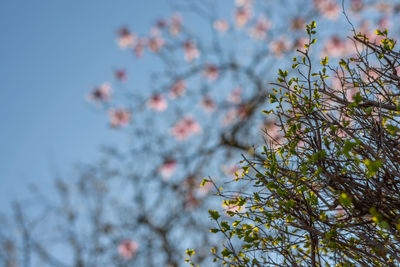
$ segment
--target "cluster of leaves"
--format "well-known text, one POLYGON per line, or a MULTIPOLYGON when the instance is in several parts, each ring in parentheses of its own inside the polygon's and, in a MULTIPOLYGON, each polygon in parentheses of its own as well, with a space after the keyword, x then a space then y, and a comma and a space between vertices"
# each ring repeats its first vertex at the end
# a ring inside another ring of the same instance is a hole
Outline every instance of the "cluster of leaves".
POLYGON ((322 59, 319 66, 315 66, 310 59, 311 49, 315 42, 316 25, 313 21, 307 27, 308 41, 300 56, 293 59, 293 68, 297 72, 291 76, 287 71, 279 70, 277 86, 268 98, 271 108, 263 112, 268 116, 278 117, 280 129, 284 132, 284 138, 278 142, 266 144, 255 159, 244 159, 247 173, 240 180, 249 184, 248 188, 235 197, 220 191, 230 205, 236 205, 243 208, 229 214, 233 221, 221 220, 218 212, 210 211, 211 218, 217 222, 218 227, 210 231, 225 235, 226 242, 222 251, 213 250, 217 260, 237 266, 352 266, 399 266, 400 262, 400 171, 398 162, 400 157, 400 54, 395 49, 396 41, 389 38, 387 30, 375 32, 381 37, 379 43, 355 31, 352 39, 358 51, 353 57, 342 59, 336 64, 329 65, 327 56, 322 59))

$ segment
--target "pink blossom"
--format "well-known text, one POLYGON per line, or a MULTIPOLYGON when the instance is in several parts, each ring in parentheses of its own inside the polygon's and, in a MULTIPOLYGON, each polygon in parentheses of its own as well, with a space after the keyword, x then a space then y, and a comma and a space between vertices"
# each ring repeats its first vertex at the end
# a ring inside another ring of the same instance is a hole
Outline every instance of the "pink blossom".
POLYGON ((106 102, 110 101, 111 97, 112 89, 109 83, 104 83, 98 87, 94 88, 94 90, 89 94, 88 99, 91 100, 98 102, 106 102))
POLYGON ((229 28, 229 23, 227 21, 223 20, 217 20, 215 21, 214 21, 213 25, 216 30, 223 33, 224 32, 226 32, 229 28))
POLYGON ((125 70, 123 69, 119 69, 114 72, 115 78, 119 80, 124 82, 127 81, 127 74, 125 70))
POLYGON ((286 38, 281 38, 281 39, 274 41, 271 42, 270 47, 271 52, 278 57, 280 57, 285 53, 290 50, 290 44, 286 38))
POLYGON ((160 29, 162 29, 166 27, 167 26, 167 22, 163 19, 161 19, 156 22, 156 27, 160 29))
POLYGON ((360 11, 364 8, 364 5, 363 0, 351 0, 351 10, 355 12, 359 12, 360 11))
POLYGON ((124 240, 126 241, 122 241, 118 246, 118 251, 119 255, 126 259, 130 259, 135 256, 139 247, 138 243, 132 240, 124 240))
POLYGON ((282 139, 283 135, 281 127, 276 124, 276 122, 272 121, 268 121, 265 123, 265 127, 264 129, 269 137, 267 138, 274 142, 278 142, 282 139))
POLYGON ((204 73, 203 71, 204 76, 208 78, 211 82, 212 81, 216 80, 219 76, 219 71, 217 67, 211 64, 206 64, 204 68, 204 73))
POLYGON ((125 49, 125 48, 133 46, 136 41, 137 38, 136 35, 130 33, 129 29, 125 27, 122 27, 118 32, 118 45, 119 45, 121 49, 125 49))
POLYGON ((178 80, 173 84, 171 89, 169 93, 170 97, 173 99, 180 97, 184 95, 186 90, 186 82, 183 80, 178 80))
POLYGON ((291 28, 294 30, 303 30, 305 26, 305 20, 302 18, 296 17, 292 19, 291 24, 291 28))
POLYGON ((165 98, 160 94, 154 94, 148 99, 147 104, 151 109, 158 111, 164 111, 168 106, 168 104, 165 98))
POLYGON ((227 126, 233 123, 237 117, 238 115, 237 109, 236 108, 232 108, 226 113, 222 120, 221 125, 223 126, 227 126))
POLYGON ((240 28, 246 25, 250 19, 251 17, 251 9, 247 7, 240 7, 236 9, 234 17, 235 17, 235 22, 236 26, 240 28))
POLYGON ((347 48, 346 44, 342 39, 335 35, 335 36, 330 37, 325 43, 324 46, 324 54, 325 54, 332 57, 337 57, 344 56, 347 52, 347 48))
POLYGON ((165 42, 163 38, 159 36, 154 36, 148 40, 147 45, 150 51, 155 52, 153 53, 158 53, 163 46, 164 46, 165 42))
POLYGON ((166 159, 163 163, 158 169, 158 171, 161 175, 164 180, 168 180, 176 170, 177 164, 177 163, 175 160, 171 159, 166 159))
POLYGON ((353 87, 352 88, 348 88, 346 91, 346 95, 347 101, 353 101, 355 95, 356 95, 358 91, 359 90, 353 87))
POLYGON ((200 185, 198 186, 197 191, 198 192, 200 196, 204 196, 208 194, 212 189, 213 188, 213 184, 210 182, 208 182, 203 185, 205 186, 200 186, 200 185))
POLYGON ((242 91, 242 90, 240 86, 236 88, 235 88, 233 92, 228 96, 228 101, 235 104, 239 104, 241 102, 242 98, 241 99, 242 91))
POLYGON ((340 12, 340 9, 336 2, 333 0, 314 0, 314 3, 318 11, 325 17, 331 20, 336 20, 340 12))
POLYGON ((300 37, 295 40, 295 42, 294 46, 296 50, 298 50, 303 51, 305 47, 303 46, 307 44, 308 44, 308 39, 304 37, 300 37))
POLYGON ((141 57, 143 54, 145 46, 147 42, 146 39, 142 38, 138 40, 135 44, 133 50, 137 57, 141 57))
POLYGON ((182 19, 180 15, 178 14, 174 14, 171 18, 171 23, 169 29, 170 33, 172 36, 176 36, 181 32, 182 24, 182 19))
POLYGON ((198 134, 202 132, 201 126, 194 120, 192 116, 188 115, 176 123, 170 130, 170 134, 174 136, 176 140, 181 141, 185 140, 186 139, 195 134, 198 134))
POLYGON ((233 165, 223 165, 222 168, 223 173, 227 176, 233 179, 236 177, 242 177, 243 173, 244 175, 244 170, 240 168, 235 164, 231 164, 233 165))
POLYGON ((378 28, 382 30, 387 29, 390 27, 390 22, 388 18, 387 17, 383 17, 379 19, 378 24, 378 28))
POLYGON ((202 109, 203 108, 207 113, 211 113, 216 109, 216 105, 215 102, 208 96, 204 96, 201 102, 202 109))
POLYGON ((200 52, 197 47, 195 43, 193 41, 189 40, 185 42, 183 46, 184 46, 184 57, 186 61, 190 62, 195 59, 199 57, 200 56, 200 52))
POLYGON ((192 191, 189 191, 185 196, 185 207, 188 209, 192 209, 198 207, 200 205, 200 201, 195 195, 192 191))
POLYGON ((235 2, 236 6, 242 7, 243 6, 251 6, 252 4, 252 0, 236 0, 235 2))
POLYGON ((112 109, 108 112, 110 119, 110 123, 112 127, 125 126, 128 124, 129 124, 131 118, 131 114, 128 110, 124 109, 112 109))
POLYGON ((254 26, 251 28, 250 33, 251 36, 256 39, 262 40, 266 39, 267 35, 267 31, 270 29, 271 25, 270 21, 265 18, 263 16, 259 18, 258 19, 254 26))

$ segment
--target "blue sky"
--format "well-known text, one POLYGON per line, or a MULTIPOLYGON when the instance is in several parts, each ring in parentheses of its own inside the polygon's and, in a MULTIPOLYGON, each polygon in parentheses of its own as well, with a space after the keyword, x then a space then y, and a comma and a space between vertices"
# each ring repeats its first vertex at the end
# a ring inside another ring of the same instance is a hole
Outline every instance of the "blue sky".
POLYGON ((117 47, 115 40, 116 29, 123 25, 128 25, 137 32, 147 32, 150 24, 158 17, 170 13, 165 0, 134 1, 130 0, 107 1, 89 0, 82 1, 74 0, 5 0, 0 2, 0 30, 1 34, 0 51, 0 121, 1 125, 0 138, 0 209, 4 209, 12 199, 24 197, 28 183, 36 183, 45 191, 49 189, 55 172, 68 173, 74 162, 89 162, 97 157, 99 153, 98 147, 102 144, 121 144, 124 136, 109 129, 106 116, 101 110, 97 110, 86 102, 85 96, 93 86, 107 80, 112 80, 112 70, 116 67, 126 67, 131 59, 117 47))

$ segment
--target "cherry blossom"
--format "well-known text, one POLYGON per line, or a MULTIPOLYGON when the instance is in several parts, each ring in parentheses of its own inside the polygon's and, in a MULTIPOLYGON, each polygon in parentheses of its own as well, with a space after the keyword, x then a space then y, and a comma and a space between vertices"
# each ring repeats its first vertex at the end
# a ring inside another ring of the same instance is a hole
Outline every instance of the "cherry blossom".
POLYGON ((243 6, 251 6, 252 4, 252 0, 236 0, 235 2, 236 6, 242 7, 243 6))
POLYGON ((234 15, 235 21, 236 26, 240 28, 246 25, 250 19, 251 17, 251 9, 247 7, 240 7, 238 8, 237 8, 234 15))
POLYGON ((195 134, 198 134, 202 132, 201 126, 196 122, 192 116, 188 115, 187 116, 178 121, 170 130, 170 134, 174 136, 176 140, 181 141, 185 140, 186 139, 195 134))
POLYGON ((207 113, 211 113, 216 110, 216 105, 214 101, 208 96, 204 96, 201 102, 201 106, 207 113))
POLYGON ((125 125, 129 124, 131 118, 131 114, 128 110, 124 109, 112 109, 108 111, 108 112, 110 119, 110 123, 112 127, 127 126, 125 125))
POLYGON ((183 80, 178 80, 173 84, 171 89, 169 93, 169 96, 173 99, 180 97, 181 97, 185 94, 186 88, 186 82, 183 80))
POLYGON ((283 135, 281 127, 280 127, 273 121, 267 121, 264 126, 264 131, 266 131, 268 139, 273 142, 278 142, 282 139, 283 135))
POLYGON ((122 27, 118 32, 118 45, 119 45, 121 49, 125 49, 129 47, 131 47, 135 44, 137 37, 129 31, 129 29, 125 27, 122 27))
POLYGON ((157 35, 155 35, 148 40, 147 45, 150 51, 155 52, 153 53, 158 53, 163 46, 164 46, 165 42, 163 38, 157 35))
POLYGON ((294 30, 303 30, 305 25, 305 21, 304 19, 299 17, 296 17, 292 19, 291 24, 291 28, 294 30))
POLYGON ((120 256, 126 259, 130 259, 135 256, 139 247, 138 243, 132 240, 124 240, 126 241, 122 241, 118 246, 118 252, 120 256))
POLYGON ((173 159, 166 159, 163 163, 158 169, 158 171, 164 180, 168 180, 176 170, 177 164, 177 162, 173 159))
POLYGON ((138 40, 135 44, 133 50, 137 57, 141 57, 143 55, 144 49, 147 43, 147 40, 144 38, 142 38, 138 40))
POLYGON ((193 41, 189 40, 185 42, 183 46, 184 48, 184 57, 186 61, 190 62, 199 57, 200 56, 200 52, 197 47, 195 43, 193 41))
POLYGON ((110 101, 111 97, 112 89, 109 83, 104 83, 98 87, 95 87, 93 91, 88 95, 88 100, 92 100, 98 102, 106 102, 110 101))
POLYGON ((154 94, 148 99, 147 104, 151 109, 158 111, 165 111, 168 106, 168 104, 165 98, 160 94, 154 94))
POLYGON ((190 191, 186 193, 185 198, 185 206, 187 209, 191 209, 195 208, 199 206, 201 202, 200 201, 195 195, 194 192, 190 191))
POLYGON ((227 21, 223 20, 217 20, 213 23, 213 27, 218 31, 223 33, 224 32, 228 31, 229 27, 229 23, 227 21))
POLYGON ((345 55, 347 52, 347 47, 345 42, 341 38, 336 35, 335 35, 326 40, 325 44, 324 45, 323 53, 328 56, 333 57, 339 57, 345 55))
POLYGON ((363 0, 351 0, 351 7, 350 7, 352 11, 357 12, 361 11, 364 7, 364 5, 363 0))
POLYGON ((308 39, 304 37, 300 37, 295 40, 294 46, 296 50, 298 50, 303 51, 305 47, 303 46, 307 44, 308 44, 308 39))
POLYGON ((219 72, 218 68, 214 65, 210 64, 206 64, 204 68, 204 69, 203 73, 205 77, 206 77, 211 81, 212 81, 216 80, 219 76, 219 72))
POLYGON ((244 170, 240 168, 235 164, 231 164, 233 165, 223 165, 222 168, 223 173, 227 176, 233 179, 236 177, 242 177, 243 173, 244 175, 244 170))
POLYGON ((269 30, 271 26, 271 22, 268 20, 263 16, 261 16, 254 25, 251 29, 250 32, 251 37, 255 38, 256 39, 262 40, 266 39, 267 35, 267 31, 269 30))
POLYGON ((314 2, 315 6, 320 13, 325 17, 331 20, 333 20, 337 19, 340 12, 340 8, 337 3, 333 0, 314 0, 314 2))
POLYGON ((228 96, 228 101, 235 104, 239 104, 241 102, 242 98, 241 97, 242 93, 242 89, 239 85, 239 87, 235 88, 233 92, 228 96))
POLYGON ((173 14, 171 18, 171 21, 169 29, 170 33, 172 36, 176 36, 181 32, 182 24, 182 17, 178 14, 173 14))
POLYGON ((236 119, 238 115, 238 111, 237 108, 233 108, 229 110, 228 111, 223 118, 221 124, 223 126, 228 126, 233 123, 236 119))
POLYGON ((290 45, 289 41, 285 38, 281 38, 277 40, 271 42, 270 47, 271 52, 275 55, 275 56, 280 57, 286 52, 290 50, 290 45))
POLYGON ((123 69, 119 69, 115 71, 114 74, 115 78, 119 80, 124 82, 127 81, 127 74, 125 70, 123 69))

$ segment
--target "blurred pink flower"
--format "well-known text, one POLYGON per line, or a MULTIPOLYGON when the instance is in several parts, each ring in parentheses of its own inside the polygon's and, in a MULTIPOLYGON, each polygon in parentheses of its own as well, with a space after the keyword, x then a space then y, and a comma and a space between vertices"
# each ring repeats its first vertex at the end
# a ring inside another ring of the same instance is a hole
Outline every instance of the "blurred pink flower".
POLYGON ((278 142, 282 139, 283 135, 283 133, 281 127, 277 125, 275 121, 266 121, 264 128, 264 129, 267 133, 268 139, 273 142, 278 142))
POLYGON ((195 208, 199 206, 201 202, 200 201, 195 195, 192 191, 190 191, 186 193, 185 198, 185 208, 187 209, 191 209, 195 208))
POLYGON ((226 32, 229 28, 229 23, 227 21, 223 20, 217 20, 215 21, 214 21, 213 25, 216 30, 223 33, 224 32, 226 32))
POLYGON ((168 104, 165 98, 160 94, 154 94, 148 99, 147 104, 151 109, 158 111, 164 111, 168 106, 168 104))
POLYGON ((178 14, 173 14, 171 18, 171 21, 169 29, 170 33, 172 36, 176 36, 181 32, 182 24, 182 17, 178 14))
POLYGON ((299 17, 296 17, 292 19, 291 24, 291 29, 294 30, 303 30, 305 27, 305 21, 304 19, 299 17))
POLYGON ((181 141, 182 141, 186 139, 195 134, 198 134, 202 132, 201 126, 194 120, 192 116, 188 115, 187 116, 183 118, 174 125, 170 130, 170 134, 174 136, 176 140, 181 141))
POLYGON ((162 29, 166 27, 167 25, 167 23, 165 19, 160 19, 156 22, 156 26, 158 29, 162 29))
POLYGON ((158 53, 163 46, 164 46, 165 42, 163 38, 157 35, 152 37, 148 40, 147 45, 150 51, 155 52, 153 53, 158 53))
POLYGON ((122 27, 118 32, 118 44, 122 50, 128 47, 132 47, 136 41, 137 40, 137 36, 133 34, 131 34, 128 28, 124 27, 122 27))
POLYGON ((290 45, 289 41, 285 38, 280 38, 280 39, 273 41, 270 44, 270 49, 273 54, 278 57, 280 57, 285 53, 290 50, 290 45))
POLYGON ((115 78, 119 80, 124 82, 127 81, 127 74, 125 70, 123 69, 119 69, 114 72, 115 78))
POLYGON ((106 102, 110 101, 111 97, 112 89, 109 83, 104 83, 98 87, 95 87, 93 91, 87 96, 88 100, 92 100, 98 102, 106 102))
POLYGON ((296 50, 304 51, 305 47, 303 46, 308 43, 308 39, 304 37, 300 37, 295 40, 295 42, 294 46, 296 50))
POLYGON ((317 10, 325 17, 331 20, 336 20, 340 12, 340 9, 338 5, 335 1, 336 0, 314 0, 314 3, 317 10))
POLYGON ((203 71, 204 76, 208 78, 211 82, 212 81, 216 80, 219 76, 219 71, 217 67, 211 64, 206 64, 204 68, 204 73, 203 71))
POLYGON ((357 12, 361 11, 364 7, 364 5, 363 0, 351 0, 351 9, 353 12, 357 12))
POLYGON ((325 41, 324 46, 323 53, 331 57, 340 57, 346 55, 348 46, 347 47, 345 41, 340 38, 336 35, 331 37, 325 41))
POLYGON ((241 97, 242 93, 242 89, 239 85, 239 87, 235 88, 233 92, 228 96, 228 101, 235 104, 239 104, 241 102, 242 98, 241 97))
POLYGON ((132 240, 124 240, 126 241, 122 241, 118 246, 118 251, 119 255, 126 259, 130 259, 135 256, 139 247, 138 243, 132 240))
POLYGON ((186 90, 186 82, 183 80, 178 80, 173 84, 171 89, 169 93, 169 96, 173 99, 180 97, 184 95, 186 90))
POLYGON ((138 40, 135 44, 133 50, 137 57, 141 57, 143 54, 145 46, 147 42, 146 39, 142 38, 138 40))
POLYGON ((228 111, 222 119, 221 125, 224 126, 228 126, 234 122, 238 115, 237 108, 233 108, 229 110, 228 111))
POLYGON ((236 0, 235 2, 236 6, 241 6, 239 7, 244 6, 251 6, 252 4, 252 0, 236 0))
POLYGON ((177 164, 177 163, 175 160, 171 159, 166 159, 163 163, 158 169, 158 171, 164 180, 168 180, 176 170, 177 164))
POLYGON ((250 33, 251 37, 255 38, 256 39, 262 40, 266 39, 267 35, 267 31, 270 29, 271 25, 271 24, 269 20, 262 16, 258 18, 258 19, 252 28, 251 27, 250 33))
POLYGON ((131 118, 131 114, 128 110, 124 109, 112 109, 108 112, 110 119, 110 123, 112 127, 127 126, 125 125, 129 124, 131 118))
POLYGON ((251 9, 247 7, 241 7, 237 8, 234 15, 235 21, 236 26, 240 28, 246 25, 250 19, 252 15, 251 13, 251 9))
POLYGON ((200 52, 197 47, 195 43, 193 41, 189 40, 185 42, 183 46, 184 48, 184 57, 186 61, 190 62, 195 59, 199 57, 200 56, 200 52))
POLYGON ((235 164, 231 164, 233 165, 223 165, 222 168, 223 173, 227 176, 233 179, 236 177, 236 173, 238 177, 242 177, 244 170, 240 168, 235 164))
POLYGON ((201 105, 204 110, 208 113, 211 113, 216 109, 216 105, 214 101, 208 96, 204 96, 201 102, 201 105))

